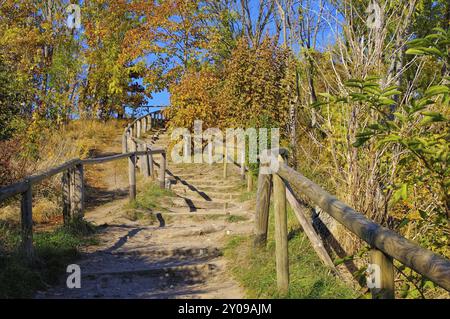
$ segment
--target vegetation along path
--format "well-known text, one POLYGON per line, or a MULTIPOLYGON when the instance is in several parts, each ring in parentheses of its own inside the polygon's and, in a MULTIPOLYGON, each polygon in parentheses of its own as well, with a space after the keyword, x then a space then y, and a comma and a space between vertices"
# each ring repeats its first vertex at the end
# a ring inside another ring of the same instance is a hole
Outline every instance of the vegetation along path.
MULTIPOLYGON (((236 168, 230 166, 227 179, 222 179, 222 166, 203 164, 174 164, 169 160, 166 173, 171 183, 171 190, 160 190, 156 183, 138 179, 138 196, 135 203, 128 204, 127 199, 119 195, 127 192, 127 176, 113 174, 114 167, 106 167, 102 178, 108 191, 117 195, 96 194, 100 196, 87 201, 94 207, 86 211, 85 219, 100 227, 100 244, 83 249, 82 258, 78 262, 82 271, 81 289, 68 289, 62 277, 61 285, 36 294, 36 298, 240 298, 245 296, 242 288, 231 278, 226 270, 226 261, 222 255, 222 249, 229 235, 250 234, 252 229, 252 219, 251 202, 240 200, 242 184, 236 168), (95 202, 106 196, 111 200, 107 203, 96 207, 95 202)), ((170 137, 163 131, 153 143, 159 147, 167 147, 170 137)), ((118 151, 120 147, 118 142, 110 151, 118 151)), ((159 157, 155 156, 155 166, 159 165, 159 157)))

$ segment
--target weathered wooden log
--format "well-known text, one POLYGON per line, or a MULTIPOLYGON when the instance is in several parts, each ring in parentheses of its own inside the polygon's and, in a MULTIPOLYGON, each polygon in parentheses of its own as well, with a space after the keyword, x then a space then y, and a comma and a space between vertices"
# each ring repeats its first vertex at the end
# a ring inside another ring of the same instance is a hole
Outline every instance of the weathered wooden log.
POLYGON ((136 122, 136 137, 139 138, 141 137, 141 121, 139 118, 136 122))
POLYGON ((31 183, 27 182, 28 186, 27 190, 23 193, 21 197, 21 248, 24 255, 26 259, 30 262, 32 262, 34 258, 33 237, 33 230, 32 207, 32 187, 31 183))
POLYGON ((250 170, 248 170, 247 175, 247 191, 250 192, 253 190, 253 176, 250 170))
POLYGON ((324 246, 320 237, 315 231, 312 225, 305 215, 308 213, 308 208, 300 204, 298 200, 291 190, 290 191, 289 184, 286 189, 286 196, 289 203, 301 226, 306 235, 310 241, 314 250, 317 254, 324 264, 335 271, 336 269, 334 264, 331 258, 328 254, 324 246))
POLYGON ((0 188, 0 202, 11 197, 22 193, 26 191, 28 187, 28 183, 23 181, 0 188))
POLYGON ((376 272, 380 272, 379 274, 375 273, 374 276, 379 276, 379 282, 375 282, 378 286, 371 288, 372 298, 375 299, 395 299, 394 274, 394 270, 393 259, 385 254, 381 251, 377 249, 371 249, 370 254, 370 261, 372 265, 372 271, 376 272))
POLYGON ((165 180, 166 162, 166 153, 161 153, 161 158, 160 167, 159 178, 160 188, 165 189, 165 180))
POLYGON ((153 155, 151 150, 149 146, 148 147, 149 151, 148 156, 149 172, 150 176, 154 179, 155 175, 154 164, 153 155))
POLYGON ((223 148, 223 178, 226 179, 227 177, 227 171, 228 157, 228 153, 226 145, 226 143, 225 141, 223 148))
POLYGON ((70 212, 71 218, 80 219, 84 217, 84 196, 85 191, 84 187, 84 169, 82 164, 77 164, 74 168, 70 170, 70 212))
POLYGON ((68 225, 70 221, 71 217, 70 218, 71 208, 71 201, 70 188, 71 190, 70 183, 71 178, 70 175, 69 170, 63 172, 61 181, 62 183, 62 197, 63 213, 63 217, 64 225, 68 225))
MULTIPOLYGON (((144 155, 140 155, 140 159, 141 167, 140 166, 141 172, 145 178, 148 178, 150 176, 149 165, 149 155, 148 153, 144 155)), ((139 144, 140 151, 147 151, 147 144, 139 144)))
POLYGON ((145 116, 141 119, 142 123, 142 133, 144 133, 144 135, 147 131, 147 117, 145 116))
POLYGON ((129 197, 130 201, 132 201, 136 199, 136 156, 137 155, 133 154, 129 156, 128 164, 129 178, 129 197))
POLYGON ((127 153, 128 151, 127 140, 128 142, 128 134, 129 134, 127 130, 122 136, 122 153, 127 153))
POLYGON ((30 183, 35 184, 40 182, 64 171, 70 168, 74 167, 81 162, 80 159, 74 159, 53 168, 51 168, 41 173, 34 175, 31 176, 26 179, 28 179, 30 183))
POLYGON ((245 147, 242 151, 241 155, 240 164, 240 175, 242 180, 245 180, 245 147))
POLYGON ((261 174, 261 172, 258 176, 257 190, 256 199, 256 205, 255 224, 254 245, 258 247, 262 247, 266 245, 267 241, 268 224, 269 216, 270 203, 270 199, 272 184, 272 175, 268 174, 261 174))
POLYGON ((317 205, 352 232, 371 246, 378 249, 433 281, 433 282, 450 291, 450 260, 443 257, 419 246, 415 243, 382 226, 375 223, 342 202, 296 171, 284 164, 280 164, 280 168, 278 174, 289 183, 294 190, 304 195, 313 203, 317 205))
MULTIPOLYGON (((279 292, 284 295, 288 294, 289 286, 289 269, 288 246, 287 223, 286 194, 286 187, 284 182, 280 176, 274 174, 273 178, 274 196, 275 231, 276 259, 277 285, 279 292)), ((279 156, 280 163, 283 163, 283 158, 279 156)))

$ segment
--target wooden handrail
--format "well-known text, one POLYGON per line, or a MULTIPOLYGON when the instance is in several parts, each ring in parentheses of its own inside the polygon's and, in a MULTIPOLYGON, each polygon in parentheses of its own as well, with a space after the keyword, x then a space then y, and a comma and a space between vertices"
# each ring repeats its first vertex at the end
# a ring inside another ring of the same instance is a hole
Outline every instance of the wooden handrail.
POLYGON ((151 147, 137 137, 133 137, 131 133, 133 126, 139 123, 138 128, 146 131, 148 127, 146 120, 155 118, 159 121, 163 121, 161 110, 158 110, 135 120, 125 128, 122 139, 123 146, 122 153, 112 155, 103 157, 83 159, 73 159, 55 167, 50 168, 41 173, 26 177, 24 180, 4 187, 0 187, 0 203, 5 200, 19 194, 21 195, 21 210, 22 242, 21 246, 25 254, 29 259, 33 259, 34 253, 32 237, 33 233, 32 206, 32 189, 33 185, 58 174, 62 173, 62 183, 63 211, 64 223, 66 224, 73 218, 83 218, 85 185, 84 180, 84 165, 93 165, 128 158, 129 188, 130 200, 136 199, 136 167, 138 156, 140 160, 146 160, 141 167, 141 171, 144 173, 145 177, 150 177, 153 173, 153 162, 152 155, 161 154, 160 173, 160 179, 159 184, 163 189, 165 185, 166 150, 162 148, 155 148, 151 147), (134 145, 133 149, 128 151, 128 138, 134 145), (135 146, 138 141, 144 147, 136 148, 135 146))
MULTIPOLYGON (((270 202, 271 182, 274 176, 281 177, 287 187, 288 200, 297 214, 301 213, 300 205, 290 189, 305 196, 311 204, 316 205, 361 239, 371 246, 371 263, 377 265, 381 272, 380 287, 372 288, 372 293, 375 298, 394 298, 394 268, 391 260, 395 259, 429 279, 446 290, 450 292, 450 260, 427 249, 421 247, 412 241, 405 238, 391 230, 384 227, 370 220, 333 196, 283 162, 279 162, 279 168, 276 173, 264 175, 260 173, 258 179, 258 186, 255 225, 255 243, 259 246, 266 244, 268 214, 270 202)), ((286 200, 281 194, 282 190, 278 183, 273 196, 278 196, 277 201, 286 200)), ((316 250, 324 262, 329 265, 330 261, 322 248, 316 250)), ((288 271, 281 271, 277 274, 277 278, 288 277, 288 271)), ((308 237, 317 238, 312 232, 312 228, 308 227, 308 237)), ((280 209, 276 208, 275 214, 280 214, 280 209)), ((280 291, 284 291, 285 287, 279 286, 280 291)), ((305 223, 306 219, 302 218, 301 223, 305 223)), ((276 240, 288 240, 284 238, 280 239, 276 240)))
POLYGON ((447 259, 427 249, 421 247, 415 243, 388 229, 370 220, 362 214, 358 213, 354 209, 342 202, 296 171, 285 164, 280 164, 277 174, 290 184, 290 186, 298 192, 304 195, 313 203, 317 205, 365 242, 374 247, 428 278, 445 289, 450 291, 450 260, 447 259))

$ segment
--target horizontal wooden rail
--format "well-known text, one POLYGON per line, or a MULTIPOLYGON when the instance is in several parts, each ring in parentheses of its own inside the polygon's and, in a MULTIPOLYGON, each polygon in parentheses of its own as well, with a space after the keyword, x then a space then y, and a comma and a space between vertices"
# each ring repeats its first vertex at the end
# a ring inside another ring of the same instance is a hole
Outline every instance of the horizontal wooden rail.
POLYGON ((329 214, 348 229, 371 246, 376 248, 426 277, 435 283, 449 291, 450 291, 450 260, 419 246, 415 243, 384 227, 370 220, 333 196, 311 181, 296 171, 285 164, 281 163, 278 173, 294 190, 304 195, 313 203, 329 214))
POLYGON ((149 150, 124 153, 121 153, 105 157, 91 158, 82 160, 78 159, 71 160, 53 168, 48 169, 42 173, 26 177, 25 177, 23 181, 19 182, 0 188, 0 202, 26 191, 29 185, 38 184, 44 180, 75 167, 77 165, 81 164, 86 165, 99 164, 113 161, 128 158, 131 156, 139 156, 151 154, 153 155, 165 153, 165 150, 161 148, 149 148, 149 150))
POLYGON ((127 158, 133 155, 136 156, 142 156, 150 154, 154 155, 159 154, 165 153, 165 150, 161 148, 152 148, 145 151, 139 151, 124 153, 120 153, 118 154, 105 157, 93 158, 86 159, 81 161, 84 164, 98 164, 108 162, 125 158, 127 158))
MULTIPOLYGON (((265 245, 267 240, 268 220, 271 192, 273 188, 274 202, 274 213, 277 221, 283 221, 285 217, 285 207, 281 202, 288 201, 318 255, 325 264, 333 269, 332 262, 322 244, 320 238, 316 233, 305 214, 306 206, 301 204, 295 194, 300 194, 305 197, 310 204, 319 207, 365 242, 370 245, 370 271, 373 279, 377 284, 370 288, 373 298, 395 298, 394 271, 393 259, 397 260, 435 283, 450 292, 450 260, 424 248, 394 232, 370 220, 333 196, 295 170, 288 166, 284 161, 280 161, 280 156, 275 156, 279 152, 273 152, 271 161, 278 161, 278 170, 270 174, 259 174, 257 195, 254 238, 256 247, 265 245), (279 178, 283 180, 286 187, 280 185, 279 178)), ((277 251, 277 276, 279 292, 284 294, 287 290, 285 278, 289 278, 289 269, 285 267, 287 255, 284 245, 287 239, 286 235, 279 230, 275 237, 281 243, 276 243, 277 251)), ((270 163, 261 163, 262 166, 270 163)))
POLYGON ((136 196, 136 169, 138 158, 142 161, 141 170, 145 177, 150 177, 153 172, 153 155, 161 154, 160 171, 160 179, 159 183, 161 187, 165 187, 166 152, 164 148, 154 148, 149 146, 143 140, 139 139, 141 132, 151 128, 153 124, 160 124, 164 121, 163 116, 161 111, 157 111, 136 120, 125 128, 122 138, 122 153, 112 155, 103 157, 84 159, 74 159, 66 162, 58 166, 45 170, 44 172, 27 177, 22 181, 0 188, 0 203, 5 200, 19 194, 21 195, 21 219, 22 235, 21 246, 24 253, 30 260, 33 259, 34 253, 33 245, 32 192, 33 185, 43 181, 56 175, 62 173, 62 186, 63 218, 65 225, 74 218, 78 219, 82 219, 84 215, 85 185, 84 178, 84 166, 104 163, 128 158, 129 188, 130 200, 134 200, 136 196), (133 131, 137 133, 137 137, 133 137, 133 131), (130 147, 128 147, 128 140, 130 140, 130 147), (138 142, 140 147, 135 147, 138 142), (154 119, 158 122, 153 123, 154 119))

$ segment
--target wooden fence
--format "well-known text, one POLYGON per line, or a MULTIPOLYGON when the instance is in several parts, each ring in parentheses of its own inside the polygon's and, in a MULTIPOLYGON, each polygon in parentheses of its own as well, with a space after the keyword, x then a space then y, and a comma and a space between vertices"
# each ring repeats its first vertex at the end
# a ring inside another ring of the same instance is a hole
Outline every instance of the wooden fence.
MULTIPOLYGON (((32 212, 33 190, 33 186, 44 180, 54 176, 58 174, 62 174, 62 192, 63 214, 64 223, 66 224, 73 219, 82 219, 84 215, 85 192, 84 169, 85 165, 91 165, 109 162, 128 158, 129 188, 130 201, 136 198, 136 169, 138 160, 141 162, 140 169, 144 176, 149 177, 153 176, 153 170, 147 169, 146 163, 153 163, 153 155, 161 154, 160 170, 159 175, 161 181, 165 179, 165 168, 166 150, 161 148, 153 148, 138 139, 133 137, 131 130, 135 130, 139 135, 143 132, 147 132, 150 128, 162 125, 164 121, 161 111, 156 111, 135 120, 125 129, 124 136, 130 140, 126 144, 122 154, 118 154, 105 157, 84 159, 74 159, 55 167, 49 169, 39 174, 28 176, 22 181, 0 188, 0 203, 16 195, 20 195, 21 205, 21 249, 28 260, 33 260, 34 256, 33 239, 33 217, 32 212), (141 126, 145 120, 147 125, 142 128, 141 126), (138 149, 137 144, 146 146, 138 149), (130 145, 129 150, 127 145, 130 145)), ((159 184, 164 188, 165 184, 162 182, 159 184)))
POLYGON ((278 160, 279 168, 276 173, 268 174, 259 173, 258 180, 255 226, 255 246, 264 246, 267 240, 268 220, 271 194, 273 188, 273 197, 275 221, 276 259, 277 283, 280 293, 287 293, 289 288, 289 271, 287 225, 286 201, 288 201, 318 255, 327 266, 334 268, 333 264, 322 244, 320 239, 305 215, 308 209, 297 200, 296 194, 302 194, 312 205, 316 205, 370 246, 370 264, 375 265, 380 271, 380 284, 371 290, 373 298, 394 298, 394 273, 393 258, 414 270, 448 291, 450 291, 450 260, 421 247, 415 243, 384 227, 370 220, 333 196, 286 164, 287 153, 281 149, 272 153, 272 161, 278 160))

